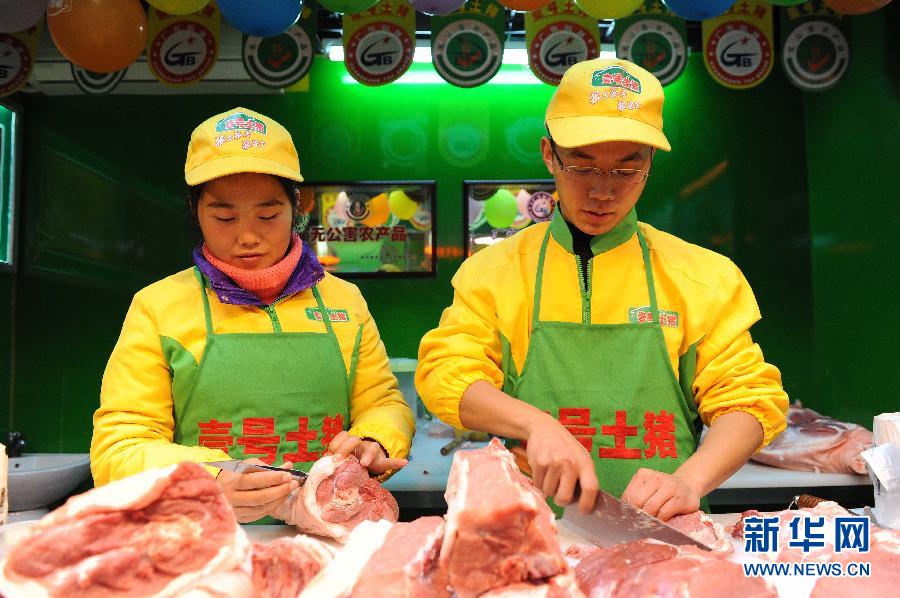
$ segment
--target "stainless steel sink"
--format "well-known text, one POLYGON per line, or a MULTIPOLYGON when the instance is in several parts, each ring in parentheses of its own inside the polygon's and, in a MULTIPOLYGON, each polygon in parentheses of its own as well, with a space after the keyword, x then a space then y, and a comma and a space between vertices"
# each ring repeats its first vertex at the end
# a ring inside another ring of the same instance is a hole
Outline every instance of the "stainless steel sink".
POLYGON ((8 480, 9 511, 23 511, 45 507, 67 496, 90 476, 89 454, 49 454, 29 454, 9 459, 8 480))

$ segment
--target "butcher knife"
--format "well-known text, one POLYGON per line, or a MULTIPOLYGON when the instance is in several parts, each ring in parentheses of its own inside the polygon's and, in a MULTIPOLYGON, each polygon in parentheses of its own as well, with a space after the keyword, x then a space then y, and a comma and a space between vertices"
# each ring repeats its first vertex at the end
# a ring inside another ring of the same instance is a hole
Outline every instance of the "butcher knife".
POLYGON ((265 465, 247 463, 246 461, 236 460, 227 460, 229 461, 206 462, 201 464, 205 465, 215 467, 236 473, 245 473, 249 471, 266 470, 287 473, 297 478, 298 483, 302 486, 306 481, 308 474, 300 470, 286 469, 278 467, 265 465))
MULTIPOLYGON (((658 519, 635 507, 618 499, 610 494, 600 490, 593 508, 589 515, 579 511, 578 506, 579 489, 576 488, 575 496, 572 503, 565 507, 560 524, 597 546, 608 547, 621 543, 649 538, 675 545, 690 545, 706 550, 712 549, 708 546, 664 523, 658 519)), ((530 476, 530 467, 527 460, 527 453, 520 445, 511 449, 519 468, 530 476)))

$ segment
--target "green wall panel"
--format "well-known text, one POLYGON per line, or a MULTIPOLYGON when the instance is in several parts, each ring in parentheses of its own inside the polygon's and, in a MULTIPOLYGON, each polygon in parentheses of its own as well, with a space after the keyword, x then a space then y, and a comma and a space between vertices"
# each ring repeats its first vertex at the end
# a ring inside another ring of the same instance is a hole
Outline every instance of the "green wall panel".
POLYGON ((814 301, 815 357, 815 395, 809 402, 830 414, 871 426, 873 416, 882 412, 900 410, 895 384, 900 376, 900 349, 896 340, 900 327, 900 312, 892 305, 900 290, 897 262, 900 258, 900 203, 898 199, 900 164, 900 73, 895 45, 900 36, 900 5, 896 1, 880 12, 851 19, 851 40, 866 40, 852 45, 851 62, 842 83, 831 92, 804 97, 809 158, 809 185, 814 301))

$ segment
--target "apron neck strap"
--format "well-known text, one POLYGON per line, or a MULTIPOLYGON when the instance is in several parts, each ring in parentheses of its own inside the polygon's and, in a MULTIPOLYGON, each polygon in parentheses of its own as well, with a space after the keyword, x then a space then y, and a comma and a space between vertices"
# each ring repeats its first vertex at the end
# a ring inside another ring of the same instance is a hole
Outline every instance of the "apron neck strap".
POLYGON ((543 239, 539 253, 536 277, 534 299, 534 303, 532 313, 532 323, 531 328, 534 329, 539 321, 543 273, 546 251, 551 234, 549 225, 543 239))
POLYGON ((650 306, 652 321, 656 323, 660 322, 658 305, 654 280, 653 276, 649 250, 644 235, 638 227, 637 234, 642 253, 645 271, 645 275, 649 293, 650 306))
POLYGON ((319 312, 322 316, 323 322, 328 333, 334 336, 334 332, 330 317, 325 307, 320 294, 316 285, 311 288, 318 305, 319 312))
MULTIPOLYGON (((660 319, 656 292, 648 246, 642 232, 639 227, 636 232, 641 249, 644 264, 646 284, 648 288, 652 321, 658 323, 660 319)), ((548 227, 539 252, 535 285, 534 302, 532 313, 532 331, 539 321, 543 272, 547 247, 551 234, 550 228, 548 227)))
POLYGON ((204 310, 206 330, 207 334, 212 334, 213 331, 210 307, 207 294, 207 288, 204 276, 202 274, 199 269, 195 265, 194 270, 200 284, 201 290, 201 294, 204 310))

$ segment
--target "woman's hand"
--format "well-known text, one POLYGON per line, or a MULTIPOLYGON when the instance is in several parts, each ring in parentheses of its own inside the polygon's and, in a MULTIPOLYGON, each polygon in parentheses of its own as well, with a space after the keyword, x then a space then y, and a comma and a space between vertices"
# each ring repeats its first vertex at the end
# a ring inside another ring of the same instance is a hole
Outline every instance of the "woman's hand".
MULTIPOLYGON (((291 474, 272 471, 256 471, 244 473, 236 473, 221 469, 216 480, 234 510, 239 523, 252 522, 272 513, 299 484, 291 474)), ((245 463, 266 465, 262 460, 249 458, 245 463)), ((281 468, 292 469, 292 463, 285 462, 281 468)))
POLYGON ((390 458, 378 442, 362 439, 343 430, 330 443, 327 450, 331 453, 344 456, 355 455, 362 465, 373 475, 379 475, 388 471, 400 469, 408 463, 408 459, 398 459, 390 458))
POLYGON ((620 499, 663 521, 667 520, 676 515, 694 512, 700 508, 700 493, 686 480, 680 477, 678 473, 670 474, 643 468, 637 471, 630 481, 620 499))
POLYGON ((582 512, 589 513, 595 503, 599 486, 591 456, 581 443, 555 419, 541 412, 541 416, 535 417, 529 426, 526 449, 533 482, 546 496, 553 498, 557 505, 564 506, 572 502, 577 484, 580 490, 578 502, 579 508, 582 512))

